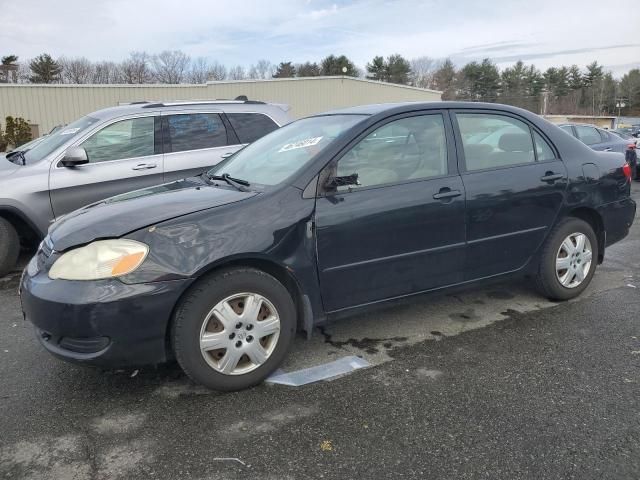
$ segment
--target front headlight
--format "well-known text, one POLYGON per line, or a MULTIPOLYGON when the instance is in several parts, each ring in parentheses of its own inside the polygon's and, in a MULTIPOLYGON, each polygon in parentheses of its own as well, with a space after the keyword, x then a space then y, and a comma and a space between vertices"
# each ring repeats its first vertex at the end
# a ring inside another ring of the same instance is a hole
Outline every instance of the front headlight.
POLYGON ((132 272, 140 266, 146 257, 149 249, 147 245, 136 241, 124 239, 102 240, 93 242, 85 246, 64 253, 53 265, 48 274, 51 279, 80 280, 96 280, 121 276, 132 272))

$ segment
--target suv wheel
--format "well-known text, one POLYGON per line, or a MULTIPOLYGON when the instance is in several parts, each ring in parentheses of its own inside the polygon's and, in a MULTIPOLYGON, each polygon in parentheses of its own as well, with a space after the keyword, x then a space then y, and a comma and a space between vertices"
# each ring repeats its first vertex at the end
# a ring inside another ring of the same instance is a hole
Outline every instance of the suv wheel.
POLYGON ((567 300, 578 296, 589 284, 595 272, 598 255, 598 244, 596 235, 590 225, 582 220, 572 216, 561 221, 552 231, 543 248, 536 283, 541 293, 552 300, 567 300))
POLYGON ((0 218, 0 276, 3 276, 10 272, 16 265, 20 249, 20 244, 19 237, 13 225, 4 218, 0 218))
POLYGON ((296 318, 294 303, 287 289, 273 277, 259 270, 248 268, 239 268, 220 272, 204 278, 191 289, 179 304, 174 317, 172 337, 173 349, 179 364, 191 379, 212 389, 229 391, 247 388, 261 382, 280 365, 286 355, 295 332, 296 318))

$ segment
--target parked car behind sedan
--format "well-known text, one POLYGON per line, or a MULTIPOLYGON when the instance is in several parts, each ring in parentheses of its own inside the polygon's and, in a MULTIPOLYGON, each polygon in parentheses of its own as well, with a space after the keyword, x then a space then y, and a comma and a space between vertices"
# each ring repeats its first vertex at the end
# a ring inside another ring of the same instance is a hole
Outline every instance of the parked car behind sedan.
POLYGON ((593 149, 599 151, 609 151, 625 153, 628 148, 629 142, 623 140, 618 136, 609 131, 587 124, 561 124, 560 127, 593 149))
POLYGON ((0 158, 0 276, 14 267, 21 244, 37 244, 44 236, 51 221, 77 208, 117 194, 198 174, 216 164, 242 147, 290 121, 286 106, 246 100, 212 101, 155 103, 144 102, 101 110, 88 115, 40 139, 35 143, 0 158))
POLYGON ((405 297, 530 274, 542 294, 554 300, 572 299, 586 289, 609 246, 627 236, 637 208, 630 196, 630 169, 620 153, 596 152, 538 116, 518 108, 494 104, 439 102, 362 106, 309 117, 290 124, 258 140, 203 175, 114 197, 73 212, 54 224, 21 279, 21 300, 26 320, 32 322, 44 349, 66 360, 109 367, 161 363, 174 356, 189 377, 213 389, 236 390, 259 383, 283 362, 296 330, 310 330, 324 322, 405 297), (488 133, 503 130, 499 138, 484 142, 488 133))
POLYGON ((638 164, 638 155, 637 157, 638 146, 640 143, 640 139, 614 129, 611 133, 621 138, 627 142, 627 149, 625 155, 627 162, 632 168, 632 177, 636 180, 640 180, 640 170, 638 164))

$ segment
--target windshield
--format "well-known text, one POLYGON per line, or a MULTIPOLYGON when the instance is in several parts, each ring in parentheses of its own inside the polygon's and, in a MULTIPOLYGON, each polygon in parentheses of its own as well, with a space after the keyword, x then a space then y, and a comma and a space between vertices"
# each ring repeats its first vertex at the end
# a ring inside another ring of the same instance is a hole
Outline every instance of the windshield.
POLYGON ((224 174, 253 183, 269 186, 279 184, 305 166, 318 154, 325 149, 342 134, 352 126, 367 117, 363 115, 330 115, 326 116, 310 117, 292 123, 277 130, 249 145, 227 160, 209 171, 209 175, 220 175, 224 174))
POLYGON ((45 137, 41 141, 31 148, 25 153, 25 158, 27 163, 34 163, 41 160, 76 135, 82 132, 98 121, 96 118, 85 116, 68 125, 64 128, 56 132, 45 137))

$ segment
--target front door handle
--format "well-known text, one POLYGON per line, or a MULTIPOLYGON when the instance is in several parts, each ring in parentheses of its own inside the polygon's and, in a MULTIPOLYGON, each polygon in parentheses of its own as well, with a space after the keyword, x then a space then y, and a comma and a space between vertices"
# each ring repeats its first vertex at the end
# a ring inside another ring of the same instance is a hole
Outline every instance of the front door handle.
POLYGON ((552 172, 545 172, 547 173, 543 176, 542 176, 540 180, 546 182, 553 182, 564 178, 566 177, 562 174, 556 174, 552 172))
POLYGON ((152 169, 157 167, 157 164, 148 164, 142 163, 132 167, 132 170, 143 170, 152 169))
POLYGON ((451 190, 447 187, 440 189, 439 193, 433 194, 433 198, 437 200, 444 200, 460 196, 462 193, 458 190, 451 190))
POLYGON ((607 147, 602 151, 608 152, 612 151, 612 147, 607 147))
POLYGON ((222 153, 221 157, 223 160, 228 158, 234 154, 236 152, 228 152, 223 154, 222 153))

